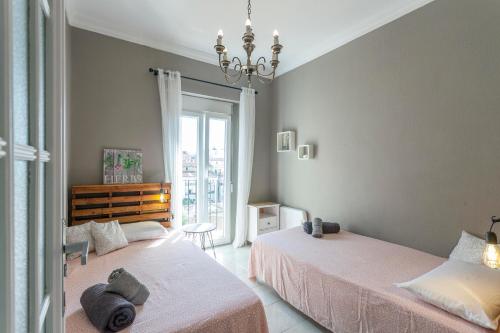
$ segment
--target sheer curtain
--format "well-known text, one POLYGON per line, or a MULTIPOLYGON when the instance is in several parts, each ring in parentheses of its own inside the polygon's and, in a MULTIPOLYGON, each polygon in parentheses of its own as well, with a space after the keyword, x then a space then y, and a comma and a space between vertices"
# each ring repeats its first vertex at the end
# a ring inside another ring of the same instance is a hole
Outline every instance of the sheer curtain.
POLYGON ((239 114, 239 129, 238 162, 238 171, 236 209, 236 223, 235 238, 233 244, 234 247, 241 247, 246 243, 248 225, 247 206, 250 192, 254 149, 255 121, 255 90, 248 88, 243 88, 240 95, 239 114))
POLYGON ((173 71, 165 71, 162 69, 158 69, 158 82, 161 110, 162 139, 164 164, 165 182, 172 184, 171 203, 171 211, 174 216, 172 226, 179 229, 182 225, 181 215, 182 211, 182 201, 180 198, 181 188, 182 156, 180 152, 180 139, 179 132, 182 107, 181 82, 181 76, 179 72, 173 71))

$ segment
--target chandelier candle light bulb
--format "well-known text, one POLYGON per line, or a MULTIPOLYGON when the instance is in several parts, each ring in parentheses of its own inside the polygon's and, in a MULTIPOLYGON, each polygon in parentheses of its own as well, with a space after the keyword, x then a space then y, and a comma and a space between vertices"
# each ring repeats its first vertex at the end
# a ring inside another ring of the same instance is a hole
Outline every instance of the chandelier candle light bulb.
POLYGON ((279 43, 279 32, 276 30, 275 29, 273 33, 274 41, 274 45, 278 45, 279 43))
POLYGON ((220 29, 218 32, 217 45, 222 45, 223 31, 220 29))
POLYGON ((246 27, 246 32, 247 34, 251 34, 252 32, 252 28, 250 19, 246 19, 245 25, 246 27))
POLYGON ((219 57, 219 66, 224 75, 227 82, 233 84, 239 81, 243 75, 247 77, 248 87, 251 87, 253 75, 262 83, 268 83, 275 78, 276 69, 279 63, 278 56, 283 46, 279 44, 279 33, 275 29, 273 33, 272 57, 270 63, 271 70, 267 70, 266 63, 266 58, 262 56, 254 63, 252 63, 252 54, 256 46, 254 43, 255 37, 252 27, 251 16, 251 2, 248 0, 248 15, 245 24, 246 30, 242 37, 243 43, 243 48, 246 53, 246 61, 242 61, 239 57, 233 57, 230 62, 227 49, 222 43, 223 34, 222 29, 218 31, 217 43, 214 47, 219 57), (233 73, 228 71, 231 65, 233 73))

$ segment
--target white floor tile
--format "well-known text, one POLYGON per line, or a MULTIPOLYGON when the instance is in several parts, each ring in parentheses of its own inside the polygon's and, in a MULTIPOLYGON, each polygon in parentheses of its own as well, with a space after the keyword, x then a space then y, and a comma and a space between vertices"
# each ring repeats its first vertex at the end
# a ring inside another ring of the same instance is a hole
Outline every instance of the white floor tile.
POLYGON ((285 333, 329 333, 330 331, 323 327, 318 324, 315 323, 310 320, 304 320, 297 325, 285 331, 285 333))
POLYGON ((285 302, 281 301, 281 300, 265 307, 265 310, 268 323, 269 329, 271 333, 278 332, 283 332, 295 326, 304 320, 302 316, 298 313, 292 309, 285 302))
POLYGON ((259 297, 261 300, 264 306, 270 305, 276 302, 281 300, 281 298, 270 288, 264 285, 259 285, 252 289, 259 297))

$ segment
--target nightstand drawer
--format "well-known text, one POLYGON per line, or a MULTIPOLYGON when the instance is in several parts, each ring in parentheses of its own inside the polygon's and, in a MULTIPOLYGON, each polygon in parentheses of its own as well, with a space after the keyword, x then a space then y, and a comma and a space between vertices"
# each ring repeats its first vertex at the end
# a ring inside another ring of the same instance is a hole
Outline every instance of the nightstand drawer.
POLYGON ((273 228, 262 229, 258 231, 258 235, 260 235, 272 232, 277 231, 280 229, 276 227, 275 227, 273 228))
POLYGON ((277 216, 267 216, 259 218, 259 230, 261 230, 274 229, 278 227, 278 223, 277 216))

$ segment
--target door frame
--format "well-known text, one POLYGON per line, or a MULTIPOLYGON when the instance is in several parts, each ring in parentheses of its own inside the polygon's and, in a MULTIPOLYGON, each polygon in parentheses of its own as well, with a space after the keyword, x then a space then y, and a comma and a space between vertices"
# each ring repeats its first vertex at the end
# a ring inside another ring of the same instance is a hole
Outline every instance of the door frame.
MULTIPOLYGON (((26 159, 46 162, 47 178, 46 204, 47 202, 45 258, 46 262, 46 292, 53 295, 44 307, 39 305, 33 306, 33 284, 30 276, 29 285, 30 302, 28 315, 32 318, 34 314, 38 319, 41 312, 46 312, 46 332, 64 333, 63 302, 63 256, 62 252, 63 226, 61 222, 66 217, 66 128, 66 42, 65 38, 66 26, 65 0, 33 0, 29 5, 40 5, 44 11, 50 10, 50 18, 46 23, 47 38, 46 43, 47 56, 46 77, 46 108, 50 111, 46 113, 47 134, 46 149, 52 153, 50 157, 43 151, 36 153, 23 146, 14 144, 13 125, 13 48, 12 5, 11 1, 2 1, 0 5, 0 37, 0 66, 4 74, 0 81, 0 99, 2 103, 0 110, 0 119, 3 126, 0 126, 0 212, 0 292, 0 332, 14 332, 15 318, 14 308, 15 302, 14 292, 15 288, 14 247, 14 177, 13 173, 16 156, 26 159)), ((39 332, 40 326, 30 319, 30 332, 39 332)), ((34 270, 31 263, 29 273, 31 277, 34 270)), ((33 260, 33 252, 29 252, 29 260, 33 260)))
POLYGON ((5 332, 13 332, 15 310, 14 309, 14 289, 14 269, 13 240, 15 236, 12 223, 13 219, 13 191, 14 187, 13 180, 14 154, 13 144, 14 140, 12 128, 13 127, 12 106, 12 87, 13 83, 12 54, 12 7, 10 1, 2 1, 0 5, 2 10, 0 12, 1 19, 0 34, 2 42, 0 42, 0 66, 4 74, 0 81, 0 101, 4 101, 0 109, 0 115, 3 125, 0 129, 0 135, 2 142, 0 161, 0 212, 3 212, 0 223, 0 243, 2 246, 0 250, 0 271, 2 268, 0 280, 0 308, 5 310, 0 312, 0 331, 5 332))
POLYGON ((66 32, 66 11, 65 0, 52 0, 51 7, 51 21, 48 25, 52 37, 49 43, 48 86, 50 93, 47 109, 52 110, 51 115, 47 120, 48 130, 47 145, 51 150, 51 159, 48 172, 47 183, 52 185, 48 187, 47 203, 51 205, 50 214, 47 218, 49 224, 46 251, 51 251, 45 255, 53 260, 51 272, 47 275, 48 287, 54 296, 47 314, 50 318, 46 332, 63 333, 65 329, 64 320, 64 274, 63 269, 64 261, 63 254, 64 230, 67 214, 67 139, 66 135, 67 119, 66 113, 68 100, 66 89, 67 85, 66 32))
MULTIPOLYGON (((50 209, 45 205, 47 193, 44 188, 48 185, 45 175, 40 171, 48 169, 50 161, 50 147, 42 144, 39 133, 42 126, 41 115, 43 111, 45 122, 51 120, 45 118, 51 115, 46 103, 40 108, 40 102, 43 93, 43 101, 46 102, 46 97, 52 91, 46 78, 49 69, 47 58, 48 52, 48 39, 53 38, 47 25, 51 19, 50 6, 46 0, 30 0, 29 29, 29 44, 34 57, 29 60, 29 87, 31 94, 29 98, 29 110, 30 114, 29 125, 29 132, 33 135, 32 146, 36 152, 31 158, 25 160, 29 161, 28 172, 32 174, 29 183, 29 201, 33 207, 29 209, 29 218, 32 223, 28 230, 29 248, 28 246, 29 274, 28 286, 29 294, 29 332, 40 332, 46 321, 51 301, 51 290, 46 287, 46 278, 51 270, 43 270, 43 285, 40 284, 39 275, 41 265, 38 253, 39 247, 39 234, 41 222, 44 229, 44 250, 47 246, 46 237, 48 222, 47 217, 50 213, 50 209), (41 32, 39 28, 41 21, 45 21, 45 30, 41 32), (39 49, 41 37, 44 41, 44 49, 39 49), (42 299, 38 297, 42 289, 42 299), (42 182, 46 183, 42 189, 42 182), (40 90, 43 85, 44 91, 40 90), (41 77, 42 69, 44 73, 41 77)), ((46 266, 48 252, 45 251, 43 258, 45 268, 51 268, 50 261, 48 266, 46 266)), ((49 132, 45 132, 46 137, 49 132)))

